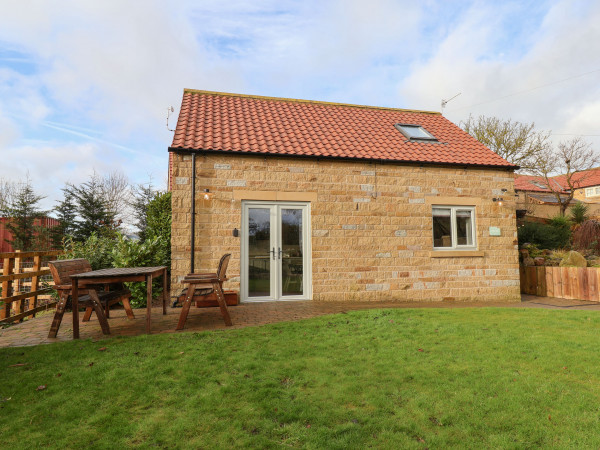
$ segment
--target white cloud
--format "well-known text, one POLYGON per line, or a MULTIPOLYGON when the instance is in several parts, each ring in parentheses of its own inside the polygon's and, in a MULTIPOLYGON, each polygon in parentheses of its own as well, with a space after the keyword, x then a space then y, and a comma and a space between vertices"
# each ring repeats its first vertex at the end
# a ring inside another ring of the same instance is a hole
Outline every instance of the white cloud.
POLYGON ((442 1, 348 0, 295 2, 290 0, 228 1, 217 0, 166 2, 159 0, 52 1, 14 2, 0 17, 0 155, 9 155, 0 166, 0 177, 22 176, 28 171, 49 196, 68 181, 84 180, 94 168, 100 172, 122 167, 133 181, 143 182, 150 172, 158 182, 166 177, 167 148, 173 135, 164 128, 167 105, 178 107, 184 87, 246 93, 439 110, 441 99, 463 92, 447 106, 446 116, 458 123, 471 113, 501 116, 535 123, 558 133, 597 133, 600 104, 600 72, 493 102, 485 102, 599 68, 600 30, 600 5, 590 0, 533 3, 476 1, 451 4, 442 1))
POLYGON ((241 84, 239 73, 210 62, 208 55, 196 42, 192 23, 186 18, 187 4, 172 4, 158 1, 138 2, 72 2, 17 2, 4 10, 0 18, 0 47, 23 55, 30 64, 24 73, 0 68, 0 152, 4 160, 0 166, 0 176, 15 179, 29 172, 35 184, 54 199, 60 197, 58 190, 64 183, 82 180, 95 169, 99 172, 108 172, 116 167, 123 167, 133 181, 143 182, 150 173, 161 184, 167 169, 167 149, 173 135, 165 129, 166 108, 172 104, 177 108, 184 86, 226 90, 241 84), (21 136, 29 138, 27 142, 18 141, 21 136))
MULTIPOLYGON (((502 6, 475 4, 458 22, 456 27, 440 44, 438 51, 414 68, 410 76, 399 84, 399 93, 416 107, 440 110, 440 100, 462 91, 462 95, 448 104, 446 116, 457 123, 470 115, 491 115, 535 123, 541 129, 550 129, 557 133, 598 134, 599 118, 588 115, 600 109, 600 93, 599 72, 536 89, 550 83, 572 77, 600 68, 600 29, 596 26, 600 18, 600 3, 585 1, 562 1, 554 3, 537 26, 528 30, 530 38, 522 44, 521 52, 510 54, 497 54, 497 39, 508 32, 503 25, 513 11, 502 6)), ((600 142, 596 138, 588 137, 597 146, 600 142)))

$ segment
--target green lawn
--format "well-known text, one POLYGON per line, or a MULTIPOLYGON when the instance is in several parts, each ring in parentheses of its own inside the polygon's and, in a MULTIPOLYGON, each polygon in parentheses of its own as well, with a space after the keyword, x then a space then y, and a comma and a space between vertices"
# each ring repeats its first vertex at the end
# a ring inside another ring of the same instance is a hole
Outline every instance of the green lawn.
POLYGON ((237 330, 119 338, 96 342, 70 342, 36 347, 0 350, 0 442, 3 448, 84 448, 158 447, 163 448, 299 447, 318 448, 447 448, 600 447, 600 316, 596 312, 519 309, 397 309, 354 312, 304 321, 237 330))

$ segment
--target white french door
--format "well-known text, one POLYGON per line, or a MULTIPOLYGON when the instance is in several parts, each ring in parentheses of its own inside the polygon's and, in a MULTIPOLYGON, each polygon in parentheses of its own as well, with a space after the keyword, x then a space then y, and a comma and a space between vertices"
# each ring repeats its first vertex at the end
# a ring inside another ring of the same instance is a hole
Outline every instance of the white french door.
POLYGON ((310 204, 303 202, 266 202, 244 201, 242 205, 241 286, 242 301, 303 300, 311 299, 310 224, 310 204))

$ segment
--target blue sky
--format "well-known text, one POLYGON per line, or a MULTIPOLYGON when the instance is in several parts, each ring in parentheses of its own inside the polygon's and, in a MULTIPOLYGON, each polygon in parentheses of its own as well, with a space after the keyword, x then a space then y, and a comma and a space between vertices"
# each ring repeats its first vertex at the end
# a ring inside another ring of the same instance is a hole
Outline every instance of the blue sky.
POLYGON ((37 190, 46 196, 45 206, 52 207, 66 182, 79 183, 95 170, 102 175, 119 169, 135 184, 153 178, 156 185, 165 186, 168 148, 173 134, 165 128, 167 106, 179 107, 183 88, 189 88, 440 111, 440 100, 462 93, 448 104, 444 114, 456 124, 472 115, 482 114, 535 123, 541 129, 553 130, 555 140, 583 133, 600 151, 600 97, 600 3, 592 1, 395 1, 391 0, 285 1, 112 1, 35 1, 11 2, 0 19, 0 178, 17 181, 29 174, 37 190))

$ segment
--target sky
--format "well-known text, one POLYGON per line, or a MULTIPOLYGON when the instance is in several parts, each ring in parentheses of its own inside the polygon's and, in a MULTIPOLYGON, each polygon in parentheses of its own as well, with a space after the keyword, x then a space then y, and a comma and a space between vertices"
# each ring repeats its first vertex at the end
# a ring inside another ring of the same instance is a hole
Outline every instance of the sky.
POLYGON ((152 179, 155 187, 166 188, 168 152, 173 135, 166 127, 167 108, 175 107, 169 125, 174 128, 184 88, 439 111, 442 99, 451 99, 442 113, 457 125, 471 116, 484 115, 535 123, 538 130, 551 130, 556 141, 582 135, 600 152, 600 25, 600 2, 589 0, 550 1, 346 0, 255 0, 251 1, 77 0, 0 0, 0 180, 19 181, 29 176, 37 193, 46 196, 41 205, 50 209, 61 197, 65 183, 82 183, 93 173, 124 172, 132 183, 145 183, 152 179))

